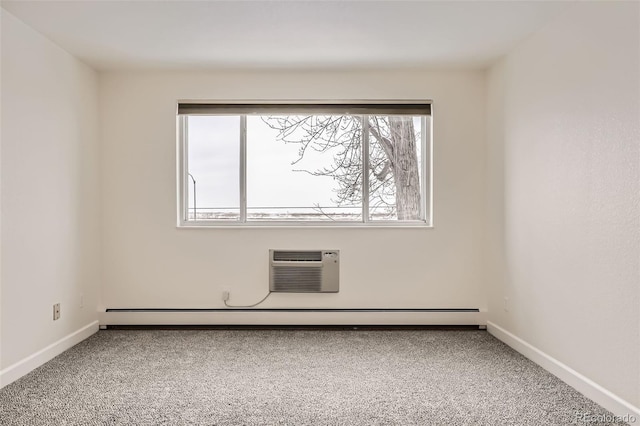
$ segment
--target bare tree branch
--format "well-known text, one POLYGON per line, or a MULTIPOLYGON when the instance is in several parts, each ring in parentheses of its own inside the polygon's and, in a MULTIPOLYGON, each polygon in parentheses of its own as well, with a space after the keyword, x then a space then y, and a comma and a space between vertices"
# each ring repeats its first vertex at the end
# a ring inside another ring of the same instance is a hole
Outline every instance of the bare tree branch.
POLYGON ((387 218, 418 219, 420 210, 420 192, 416 137, 411 116, 359 116, 343 115, 341 116, 285 116, 263 117, 263 121, 271 128, 278 131, 278 138, 286 143, 299 144, 298 157, 291 165, 299 164, 310 150, 319 153, 333 152, 332 163, 317 170, 294 169, 314 176, 325 176, 333 178, 336 182, 334 202, 339 206, 362 201, 362 190, 368 191, 371 213, 387 218), (369 158, 362 159, 362 146, 364 117, 368 117, 369 123, 368 130, 370 135, 369 158), (369 188, 363 188, 363 160, 367 162, 372 177, 369 181, 369 188))

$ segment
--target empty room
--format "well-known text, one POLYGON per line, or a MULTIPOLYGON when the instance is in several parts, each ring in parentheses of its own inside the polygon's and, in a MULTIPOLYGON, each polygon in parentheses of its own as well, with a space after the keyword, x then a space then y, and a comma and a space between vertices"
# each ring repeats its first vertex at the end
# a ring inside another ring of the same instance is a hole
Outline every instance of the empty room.
POLYGON ((1 0, 0 163, 0 425, 611 425, 640 423, 640 1, 9 1, 1 0))

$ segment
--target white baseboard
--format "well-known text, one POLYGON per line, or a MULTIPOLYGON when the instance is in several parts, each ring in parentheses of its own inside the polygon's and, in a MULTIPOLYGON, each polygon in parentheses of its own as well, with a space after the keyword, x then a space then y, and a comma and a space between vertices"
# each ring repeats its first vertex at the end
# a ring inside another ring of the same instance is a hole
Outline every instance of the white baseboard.
POLYGON ((262 311, 219 311, 209 312, 205 311, 187 312, 156 312, 150 311, 125 312, 119 311, 101 312, 99 318, 101 326, 106 325, 278 325, 482 325, 486 325, 486 312, 405 312, 391 311, 387 312, 347 311, 332 311, 326 312, 310 310, 302 312, 262 311))
POLYGON ((87 325, 55 342, 35 353, 0 371, 0 389, 24 376, 38 367, 44 364, 63 352, 84 340, 98 331, 99 327, 98 320, 87 325))
POLYGON ((632 416, 638 421, 640 420, 640 408, 635 406, 619 397, 613 393, 559 361, 499 326, 487 320, 487 329, 489 333, 554 375, 584 395, 618 416, 629 418, 632 416))

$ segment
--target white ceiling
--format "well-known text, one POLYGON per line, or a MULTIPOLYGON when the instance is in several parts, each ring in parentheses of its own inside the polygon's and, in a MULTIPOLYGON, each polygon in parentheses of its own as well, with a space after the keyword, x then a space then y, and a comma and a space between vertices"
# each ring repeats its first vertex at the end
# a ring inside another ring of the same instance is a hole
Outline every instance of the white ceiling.
POLYGON ((112 1, 34 1, 2 0, 2 7, 61 46, 72 54, 99 70, 130 69, 286 68, 301 69, 397 68, 435 67, 476 68, 486 66, 504 54, 562 10, 566 2, 544 1, 298 1, 112 1))

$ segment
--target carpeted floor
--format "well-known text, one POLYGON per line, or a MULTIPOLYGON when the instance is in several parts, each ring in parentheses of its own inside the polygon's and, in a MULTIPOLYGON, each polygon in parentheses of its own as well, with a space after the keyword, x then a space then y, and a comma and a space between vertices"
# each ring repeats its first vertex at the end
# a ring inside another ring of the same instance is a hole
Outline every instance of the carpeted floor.
POLYGON ((581 424, 597 425, 618 424, 599 420, 613 415, 483 331, 465 330, 266 330, 111 330, 101 331, 23 378, 0 390, 0 425, 11 425, 386 425, 558 425, 581 424), (587 414, 586 422, 576 417, 587 414))

